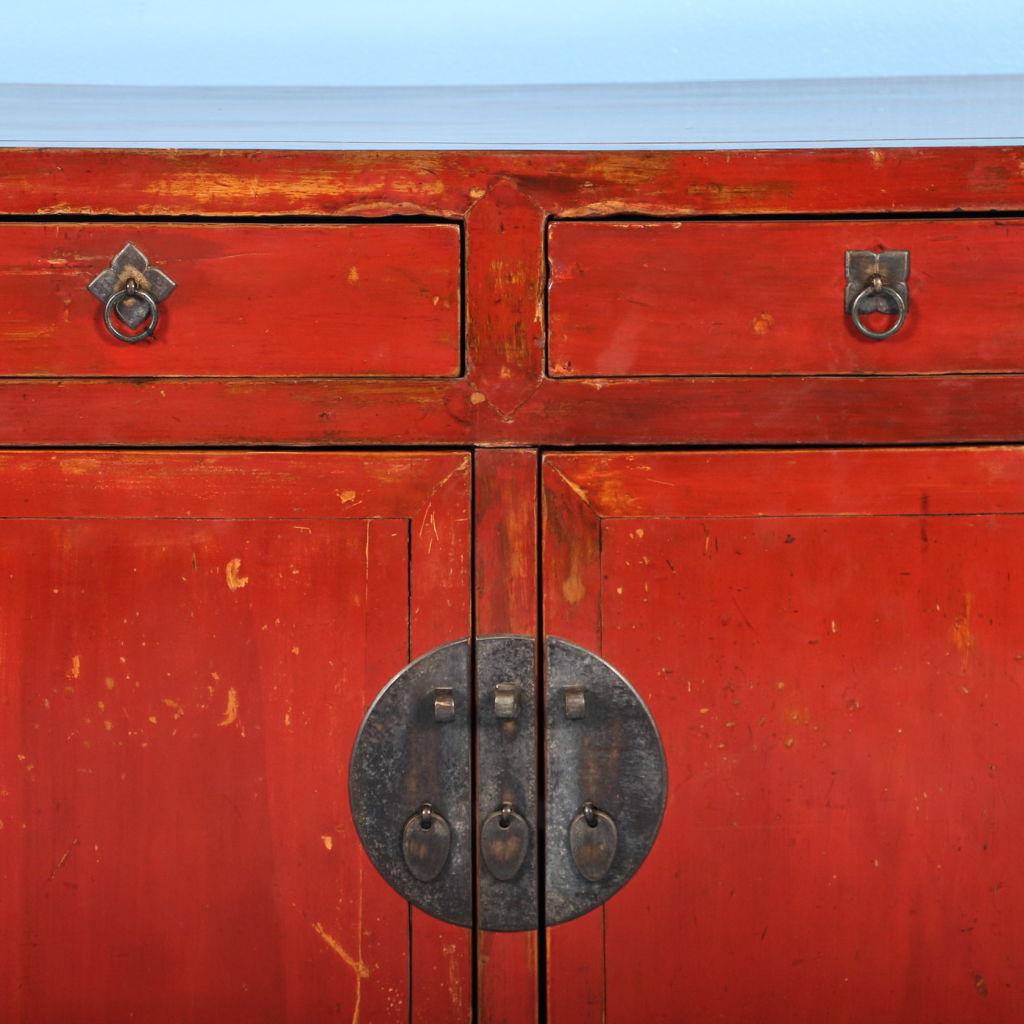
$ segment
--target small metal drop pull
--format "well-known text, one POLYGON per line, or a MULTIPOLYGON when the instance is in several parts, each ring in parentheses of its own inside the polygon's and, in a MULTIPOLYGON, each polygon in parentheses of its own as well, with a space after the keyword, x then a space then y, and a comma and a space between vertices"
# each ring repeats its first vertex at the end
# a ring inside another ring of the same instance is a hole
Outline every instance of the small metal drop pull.
POLYGON ((430 882, 439 876, 447 861, 451 844, 451 830, 447 821, 428 803, 424 803, 421 807, 407 822, 403 830, 402 843, 403 855, 410 873, 419 881, 430 882))
POLYGON ((618 842, 618 831, 613 819, 588 801, 573 820, 569 830, 570 849, 577 871, 588 881, 597 882, 604 878, 610 869, 616 853, 618 842))
POLYGON ((529 847, 529 828, 525 819, 506 802, 500 809, 487 817, 481 829, 481 852, 483 860, 490 874, 500 881, 508 881, 514 878, 524 863, 529 847))

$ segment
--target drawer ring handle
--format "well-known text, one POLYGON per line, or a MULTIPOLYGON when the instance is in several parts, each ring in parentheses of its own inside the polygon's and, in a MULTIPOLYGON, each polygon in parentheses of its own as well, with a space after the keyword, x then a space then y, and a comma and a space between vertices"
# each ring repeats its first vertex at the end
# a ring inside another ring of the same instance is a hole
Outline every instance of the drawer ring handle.
POLYGON ((120 340, 129 343, 136 343, 152 336, 156 328, 159 318, 158 302, 146 291, 138 288, 134 280, 129 280, 124 288, 112 294, 107 300, 104 307, 104 323, 111 334, 120 340), (113 322, 113 314, 118 303, 127 298, 132 298, 143 301, 148 307, 148 321, 142 329, 134 334, 122 332, 113 322))
POLYGON ((850 314, 856 327, 861 334, 873 340, 881 340, 889 337, 896 333, 905 323, 907 315, 907 304, 901 294, 895 289, 883 284, 881 276, 875 273, 871 278, 867 286, 857 294, 850 306, 850 314), (879 294, 886 295, 895 305, 898 312, 896 321, 883 331, 874 331, 861 322, 859 306, 867 297, 879 294))

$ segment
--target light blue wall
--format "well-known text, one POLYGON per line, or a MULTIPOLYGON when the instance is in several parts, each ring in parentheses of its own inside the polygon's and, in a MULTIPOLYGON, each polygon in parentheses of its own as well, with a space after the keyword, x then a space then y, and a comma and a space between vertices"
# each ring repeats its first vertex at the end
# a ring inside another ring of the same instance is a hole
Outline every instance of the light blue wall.
POLYGON ((398 0, 379 3, 344 0, 91 0, 51 0, 47 3, 0 0, 0 82, 195 85, 383 85, 697 81, 769 78, 1018 73, 1024 71, 1024 0, 982 0, 972 3, 927 0, 863 3, 816 0, 516 0, 499 5, 485 0, 398 0))

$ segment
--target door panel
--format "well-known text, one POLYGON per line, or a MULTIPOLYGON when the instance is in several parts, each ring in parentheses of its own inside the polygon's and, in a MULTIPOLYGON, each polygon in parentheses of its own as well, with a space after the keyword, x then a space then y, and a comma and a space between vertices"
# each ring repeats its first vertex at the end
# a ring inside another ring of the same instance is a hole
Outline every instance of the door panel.
POLYGON ((1013 882, 1021 833, 1024 757, 1016 736, 1024 677, 1024 606, 1019 598, 1024 559, 1024 452, 1018 449, 771 453, 556 455, 545 464, 544 583, 545 631, 594 648, 638 687, 660 728, 669 764, 669 800, 661 835, 638 875, 597 914, 549 931, 549 1005, 553 1021, 631 1021, 642 1004, 646 1021, 911 1021, 1014 1021, 1024 1012, 1024 901, 1013 882))
POLYGON ((359 845, 347 806, 347 764, 355 733, 374 694, 410 659, 469 632, 469 463, 463 454, 149 454, 14 453, 0 456, 0 516, 5 520, 0 552, 0 873, 2 884, 2 1019, 30 1021, 264 1021, 469 1019, 471 934, 415 914, 377 875, 359 845), (450 985, 427 984, 441 972, 450 985))

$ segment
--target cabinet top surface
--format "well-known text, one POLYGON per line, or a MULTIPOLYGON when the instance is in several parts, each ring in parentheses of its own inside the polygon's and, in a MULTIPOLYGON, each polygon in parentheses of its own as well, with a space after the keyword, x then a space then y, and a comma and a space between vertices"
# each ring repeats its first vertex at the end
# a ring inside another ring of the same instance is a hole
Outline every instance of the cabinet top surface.
POLYGON ((1024 143, 1024 75, 967 75, 961 76, 810 79, 779 81, 487 86, 235 87, 0 85, 0 146, 358 150, 673 150, 1006 145, 1024 143))

